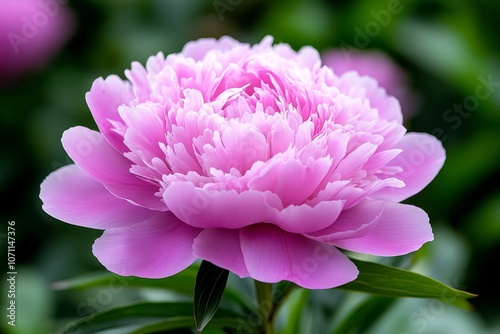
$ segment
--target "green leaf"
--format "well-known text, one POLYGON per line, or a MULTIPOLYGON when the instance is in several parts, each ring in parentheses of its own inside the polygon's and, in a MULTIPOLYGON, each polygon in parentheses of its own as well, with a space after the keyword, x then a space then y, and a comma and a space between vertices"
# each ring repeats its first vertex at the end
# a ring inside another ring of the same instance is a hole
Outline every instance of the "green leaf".
MULTIPOLYGON (((190 296, 193 292, 193 286, 195 286, 197 274, 201 265, 194 264, 184 270, 170 277, 159 279, 149 279, 130 276, 124 277, 108 272, 104 272, 94 273, 66 280, 53 283, 51 287, 55 290, 68 290, 77 289, 75 290, 103 287, 111 287, 115 289, 124 288, 138 288, 159 289, 172 291, 190 296)), ((233 302, 242 307, 245 312, 253 312, 253 308, 249 304, 249 302, 244 299, 241 294, 230 287, 227 287, 225 293, 226 300, 233 302)))
POLYGON ((199 333, 202 331, 212 318, 217 310, 227 283, 229 272, 228 270, 220 268, 207 261, 203 261, 200 266, 196 279, 195 289, 194 290, 194 317, 197 329, 199 333))
POLYGON ((120 287, 129 288, 142 288, 165 289, 189 295, 191 294, 199 267, 198 265, 193 265, 170 277, 159 279, 147 279, 130 276, 124 277, 109 272, 101 273, 95 273, 88 275, 82 276, 67 280, 53 283, 52 287, 56 290, 85 289, 99 287, 106 287, 111 286, 116 288, 120 287))
POLYGON ((290 300, 291 304, 291 307, 287 316, 288 320, 282 333, 285 334, 301 334, 302 326, 301 328, 302 315, 306 306, 310 294, 310 290, 306 289, 298 289, 294 290, 295 294, 294 299, 290 300))
POLYGON ((353 259, 351 259, 355 264, 360 272, 357 279, 340 287, 342 289, 363 292, 391 297, 405 297, 428 298, 441 299, 449 303, 454 304, 460 300, 475 297, 476 295, 471 293, 456 289, 449 286, 434 279, 407 270, 380 264, 353 259))
POLYGON ((364 301, 342 319, 342 320, 335 328, 332 332, 332 334, 347 334, 366 333, 370 327, 378 320, 379 320, 381 315, 393 304, 396 299, 388 297, 371 297, 364 301), (360 319, 364 319, 361 322, 360 319))
MULTIPOLYGON (((182 328, 194 328, 194 320, 191 314, 189 317, 180 317, 168 319, 150 324, 144 326, 129 333, 132 334, 140 334, 163 333, 179 333, 178 330, 182 328)), ((229 329, 250 334, 254 333, 258 334, 258 328, 251 326, 240 318, 229 317, 225 316, 215 315, 211 320, 209 324, 205 327, 205 331, 214 330, 225 330, 229 329)))
MULTIPOLYGON (((162 324, 163 328, 162 330, 183 328, 194 329, 195 325, 192 314, 193 310, 193 304, 188 302, 139 302, 125 305, 98 312, 75 322, 65 327, 60 333, 69 333, 92 334, 111 329, 122 329, 121 332, 126 333, 153 333, 154 331, 146 331, 149 325, 153 329, 155 329, 154 324, 162 324)), ((231 311, 220 309, 218 312, 218 322, 215 322, 216 325, 221 323, 220 319, 241 319, 240 315, 231 311)), ((244 325, 244 321, 240 321, 239 325, 244 325)))
POLYGON ((139 302, 112 308, 96 313, 75 322, 65 328, 63 333, 70 333, 77 332, 82 334, 99 332, 103 330, 127 326, 132 324, 141 325, 148 323, 155 322, 167 318, 173 318, 192 315, 192 304, 184 302, 180 303, 152 302, 139 302))

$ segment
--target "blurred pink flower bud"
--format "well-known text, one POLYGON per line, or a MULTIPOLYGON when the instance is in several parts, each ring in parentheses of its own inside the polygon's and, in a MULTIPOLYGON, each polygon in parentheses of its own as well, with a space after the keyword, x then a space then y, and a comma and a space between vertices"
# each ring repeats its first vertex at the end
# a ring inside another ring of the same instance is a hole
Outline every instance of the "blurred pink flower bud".
POLYGON ((39 69, 45 65, 61 48, 68 39, 73 31, 74 26, 73 18, 64 0, 0 0, 0 79, 9 80, 39 69))

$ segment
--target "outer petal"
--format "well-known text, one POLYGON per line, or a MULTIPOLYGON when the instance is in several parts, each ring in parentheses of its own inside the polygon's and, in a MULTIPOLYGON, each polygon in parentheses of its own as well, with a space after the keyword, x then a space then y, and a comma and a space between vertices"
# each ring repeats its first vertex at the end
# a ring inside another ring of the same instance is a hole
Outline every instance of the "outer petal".
POLYGON ((321 289, 332 288, 354 280, 358 276, 358 271, 353 263, 336 248, 308 239, 301 235, 289 233, 268 224, 257 224, 240 229, 241 248, 248 271, 251 277, 262 282, 274 283, 283 280, 289 280, 305 288, 314 289, 321 289))
POLYGON ((328 227, 324 229, 308 235, 311 239, 318 241, 329 243, 339 239, 354 238, 361 237, 369 233, 370 229, 379 222, 384 208, 385 202, 381 201, 366 200, 347 210, 343 211, 335 222, 328 227))
POLYGON ((191 182, 176 182, 167 187, 163 195, 165 202, 169 209, 181 220, 186 223, 195 227, 206 228, 223 228, 234 229, 261 222, 266 222, 273 221, 277 211, 275 207, 281 204, 276 196, 267 191, 267 193, 256 191, 246 191, 239 193, 233 190, 210 191, 195 187, 191 182))
POLYGON ((107 189, 117 196, 153 210, 163 211, 167 210, 166 206, 162 203, 160 198, 154 195, 160 189, 159 185, 155 185, 147 182, 130 173, 131 161, 127 159, 117 152, 105 141, 100 133, 83 127, 74 127, 65 131, 62 138, 62 142, 66 151, 79 168, 89 176, 105 185, 107 189))
POLYGON ((399 202, 419 192, 424 188, 432 181, 444 164, 445 158, 445 151, 440 141, 433 136, 423 133, 409 133, 403 137, 395 147, 403 150, 401 154, 386 165, 403 167, 402 171, 389 177, 395 177, 405 182, 406 186, 401 188, 386 187, 372 195, 373 198, 399 202))
POLYGON ((109 270, 123 276, 135 276, 149 278, 160 278, 173 275, 181 271, 193 263, 196 259, 192 250, 193 239, 199 234, 200 230, 180 222, 173 214, 167 212, 140 223, 126 227, 106 230, 102 236, 94 242, 93 253, 105 267, 109 270))
POLYGON ((90 91, 86 95, 86 100, 89 107, 100 131, 113 148, 120 152, 124 152, 128 150, 123 143, 123 135, 116 131, 115 125, 123 123, 118 113, 118 107, 123 104, 128 104, 133 98, 131 88, 129 83, 121 79, 116 75, 110 75, 105 79, 99 78, 94 81, 90 91))
POLYGON ((52 173, 42 182, 41 186, 40 197, 44 203, 42 207, 44 211, 56 218, 71 224, 98 229, 103 229, 126 226, 134 224, 149 218, 157 212, 134 205, 125 200, 118 198, 112 194, 101 184, 93 180, 87 176, 75 165, 68 165, 52 173))
POLYGON ((194 253, 197 257, 208 261, 220 267, 227 269, 243 278, 249 276, 249 274, 245 264, 240 244, 240 234, 239 230, 233 229, 204 229, 194 241, 193 249, 194 253))
POLYGON ((397 256, 409 253, 418 249, 426 242, 433 240, 433 235, 427 214, 421 209, 415 206, 397 203, 386 202, 383 213, 378 223, 374 226, 363 236, 350 239, 338 240, 332 241, 331 244, 344 249, 356 252, 370 254, 380 256, 397 256))

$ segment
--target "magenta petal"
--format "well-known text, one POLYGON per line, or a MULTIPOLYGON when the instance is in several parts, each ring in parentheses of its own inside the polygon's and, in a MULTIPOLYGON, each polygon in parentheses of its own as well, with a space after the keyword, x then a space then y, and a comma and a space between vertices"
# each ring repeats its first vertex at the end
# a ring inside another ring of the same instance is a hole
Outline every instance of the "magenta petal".
POLYGON ((328 227, 322 230, 307 235, 314 240, 329 243, 334 243, 334 240, 338 239, 355 238, 361 237, 367 233, 380 219, 384 208, 385 202, 382 201, 366 200, 347 210, 342 211, 342 212, 336 221, 328 227))
POLYGON ((269 192, 266 193, 257 191, 246 191, 239 193, 233 190, 228 191, 224 190, 213 191, 196 188, 191 182, 176 182, 167 187, 163 194, 164 202, 173 213, 181 220, 186 223, 195 227, 206 228, 225 228, 234 229, 261 222, 265 222, 274 221, 277 210, 273 207, 280 204, 279 199, 274 195, 269 192))
POLYGON ((159 197, 154 194, 159 191, 159 185, 155 185, 147 182, 130 173, 131 162, 116 151, 104 140, 102 135, 98 132, 80 126, 71 128, 65 131, 62 138, 62 142, 65 149, 68 154, 76 164, 86 174, 95 180, 103 184, 110 191, 117 196, 128 200, 141 206, 151 209, 161 211, 167 211, 166 207, 159 197))
POLYGON ((118 112, 118 107, 131 101, 133 97, 129 83, 121 79, 116 75, 109 75, 106 79, 100 78, 96 79, 92 85, 91 89, 86 95, 86 100, 89 107, 100 131, 105 137, 111 146, 120 153, 128 151, 123 142, 123 134, 118 134, 113 123, 118 124, 123 123, 118 112))
POLYGON ((343 201, 339 200, 332 201, 324 201, 319 203, 314 206, 310 206, 306 204, 298 205, 299 206, 291 205, 280 211, 278 215, 277 225, 287 231, 295 233, 311 233, 325 228, 334 222, 342 211, 343 207, 343 201))
POLYGON ((193 263, 196 259, 192 250, 193 240, 199 234, 200 230, 180 222, 172 213, 166 212, 141 223, 125 227, 106 230, 102 236, 94 242, 93 253, 108 270, 123 276, 135 276, 147 278, 160 278, 173 275, 181 271, 193 263))
POLYGON ((98 229, 103 229, 126 226, 140 222, 151 217, 155 212, 132 204, 125 200, 118 198, 112 194, 101 184, 93 180, 87 176, 75 165, 70 165, 61 168, 51 174, 42 182, 41 186, 40 197, 43 202, 42 209, 53 217, 71 224, 98 229))
POLYGON ((284 280, 291 281, 305 288, 314 289, 323 289, 332 288, 354 280, 358 276, 358 271, 355 266, 347 257, 334 247, 311 240, 301 235, 289 233, 269 224, 259 224, 240 229, 241 247, 246 266, 252 278, 263 282, 272 283, 284 280))
POLYGON ((239 42, 228 36, 224 36, 219 39, 209 38, 204 38, 193 41, 188 42, 184 47, 182 51, 183 56, 188 57, 192 57, 194 60, 199 61, 203 59, 209 51, 214 50, 220 50, 222 51, 229 50, 236 47, 240 47, 241 45, 239 42))
POLYGON ((194 241, 193 249, 194 253, 197 257, 208 261, 222 268, 229 270, 243 278, 249 276, 249 274, 245 264, 240 244, 240 235, 239 230, 221 229, 204 229, 194 241))
POLYGON ((387 202, 386 201, 382 215, 376 225, 370 228, 369 232, 363 236, 350 239, 340 240, 336 240, 331 243, 338 247, 351 251, 379 256, 397 256, 406 254, 419 249, 426 242, 433 240, 433 235, 427 214, 421 209, 415 206, 397 203, 387 202))
POLYGON ((429 184, 435 177, 444 164, 445 158, 445 151, 440 141, 434 137, 430 135, 422 133, 409 133, 404 136, 394 148, 403 150, 397 157, 387 164, 387 166, 398 166, 403 168, 403 171, 390 176, 395 177, 405 182, 406 186, 401 188, 386 187, 377 192, 372 195, 374 198, 391 201, 402 201, 419 192, 429 184))

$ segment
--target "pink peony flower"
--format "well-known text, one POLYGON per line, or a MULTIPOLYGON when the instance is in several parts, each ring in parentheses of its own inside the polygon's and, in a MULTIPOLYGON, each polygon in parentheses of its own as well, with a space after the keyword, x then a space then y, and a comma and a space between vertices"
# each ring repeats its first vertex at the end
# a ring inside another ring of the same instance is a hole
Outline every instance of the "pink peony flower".
POLYGON ((386 54, 377 50, 363 51, 359 53, 353 53, 340 49, 332 49, 324 52, 322 55, 323 64, 332 68, 336 75, 341 75, 349 71, 356 71, 361 75, 367 75, 377 80, 379 85, 387 90, 388 94, 395 96, 400 101, 405 118, 413 116, 418 105, 418 99, 415 93, 408 88, 408 78, 404 70, 397 64, 386 54))
POLYGON ((308 46, 295 53, 287 44, 274 45, 271 36, 253 47, 228 37, 218 39, 203 39, 188 43, 180 53, 165 56, 161 53, 148 59, 146 67, 134 62, 124 81, 115 75, 95 80, 86 99, 100 132, 79 126, 68 129, 62 136, 62 145, 75 163, 55 171, 42 182, 40 195, 46 212, 56 218, 75 225, 106 230, 93 246, 93 253, 107 269, 118 274, 152 278, 174 275, 199 259, 207 260, 242 277, 249 277, 264 282, 292 281, 305 288, 332 288, 357 278, 358 269, 339 249, 382 256, 402 255, 416 250, 433 238, 428 216, 419 207, 398 203, 423 189, 435 176, 443 165, 445 153, 439 141, 428 134, 405 133, 398 101, 379 88, 375 80, 352 73, 337 77, 330 68, 321 65, 318 51, 308 46))
POLYGON ((67 0, 0 0, 0 78, 11 79, 31 71, 37 70, 48 62, 69 38, 73 30, 73 22, 71 13, 65 4, 67 0))

